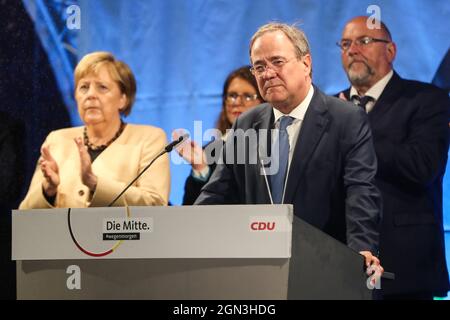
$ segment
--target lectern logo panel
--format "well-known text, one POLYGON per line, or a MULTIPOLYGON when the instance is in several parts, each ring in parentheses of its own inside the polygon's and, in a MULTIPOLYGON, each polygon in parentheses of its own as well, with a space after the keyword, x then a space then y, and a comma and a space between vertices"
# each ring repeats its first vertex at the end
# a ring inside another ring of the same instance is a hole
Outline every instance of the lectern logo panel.
POLYGON ((103 241, 112 240, 140 240, 140 234, 152 232, 153 228, 153 218, 147 218, 112 218, 104 219, 103 224, 103 241))
MULTIPOLYGON (((141 240, 141 233, 148 233, 153 231, 153 218, 149 217, 131 217, 128 206, 126 209, 126 217, 114 217, 103 219, 103 223, 98 225, 99 229, 93 229, 91 234, 98 234, 98 240, 103 241, 116 241, 114 245, 110 246, 110 249, 105 250, 103 249, 97 249, 102 246, 91 241, 89 245, 81 245, 76 236, 77 230, 73 230, 71 218, 71 208, 68 209, 68 228, 72 239, 77 248, 85 254, 94 257, 102 257, 110 254, 116 250, 121 245, 123 241, 134 240, 141 240), (94 243, 97 248, 96 250, 89 250, 85 247, 92 247, 94 243)), ((87 238, 80 237, 82 242, 87 238)))
POLYGON ((286 232, 288 229, 289 221, 285 217, 273 216, 255 216, 250 218, 249 225, 250 231, 255 232, 286 232))

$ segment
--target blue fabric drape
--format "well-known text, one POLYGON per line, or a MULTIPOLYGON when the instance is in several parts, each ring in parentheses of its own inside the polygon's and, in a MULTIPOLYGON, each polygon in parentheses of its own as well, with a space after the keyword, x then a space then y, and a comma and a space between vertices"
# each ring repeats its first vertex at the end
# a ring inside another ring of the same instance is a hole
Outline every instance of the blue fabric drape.
MULTIPOLYGON (((301 0, 189 0, 80 0, 76 1, 38 0, 23 0, 48 53, 60 87, 66 100, 74 125, 80 123, 73 102, 72 68, 76 61, 86 53, 97 50, 108 50, 130 65, 138 80, 138 92, 135 107, 127 121, 137 123, 152 124, 163 128, 169 136, 173 128, 186 128, 193 134, 194 120, 201 120, 203 129, 214 127, 221 103, 220 97, 224 79, 229 71, 249 62, 248 53, 249 39, 259 26, 269 21, 298 22, 308 36, 312 50, 314 81, 321 89, 330 94, 347 87, 348 83, 341 66, 339 48, 334 44, 338 40, 345 21, 356 15, 366 15, 369 5, 378 5, 381 11, 381 18, 389 27, 399 50, 394 67, 402 77, 431 82, 441 61, 450 46, 449 27, 450 1, 407 0, 403 1, 344 0, 340 1, 320 0, 313 1, 301 0), (71 4, 79 4, 81 15, 81 29, 68 31, 64 29, 67 17, 64 9, 71 4)), ((175 204, 181 203, 185 178, 189 174, 190 166, 172 164, 172 184, 171 201, 175 204)), ((448 174, 445 182, 446 225, 450 229, 450 181, 448 174)))

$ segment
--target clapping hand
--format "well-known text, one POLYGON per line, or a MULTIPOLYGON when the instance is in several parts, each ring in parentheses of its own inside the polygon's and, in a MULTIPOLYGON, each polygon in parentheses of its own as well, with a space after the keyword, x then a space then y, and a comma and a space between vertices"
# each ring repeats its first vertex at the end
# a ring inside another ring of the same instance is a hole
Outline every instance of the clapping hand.
POLYGON ((52 197, 56 195, 58 187, 60 183, 59 170, 58 166, 51 154, 48 146, 43 146, 41 149, 41 156, 39 159, 38 163, 40 167, 42 173, 44 177, 43 186, 44 191, 47 196, 52 197))

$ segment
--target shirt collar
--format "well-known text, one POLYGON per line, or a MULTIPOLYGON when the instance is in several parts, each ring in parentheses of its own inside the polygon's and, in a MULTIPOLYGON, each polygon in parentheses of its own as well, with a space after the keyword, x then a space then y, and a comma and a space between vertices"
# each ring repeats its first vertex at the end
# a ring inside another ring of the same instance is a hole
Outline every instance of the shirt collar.
MULTIPOLYGON (((370 88, 365 94, 365 96, 369 96, 373 98, 376 102, 378 100, 387 84, 389 82, 393 75, 393 70, 390 70, 387 74, 370 88)), ((358 94, 357 90, 352 86, 350 92, 350 98, 358 94)))
POLYGON ((283 116, 290 116, 294 118, 294 121, 298 121, 297 120, 301 121, 305 118, 305 114, 311 101, 314 93, 314 89, 312 85, 311 85, 306 96, 304 100, 288 114, 281 113, 278 109, 274 108, 273 107, 275 121, 273 122, 276 123, 283 116))

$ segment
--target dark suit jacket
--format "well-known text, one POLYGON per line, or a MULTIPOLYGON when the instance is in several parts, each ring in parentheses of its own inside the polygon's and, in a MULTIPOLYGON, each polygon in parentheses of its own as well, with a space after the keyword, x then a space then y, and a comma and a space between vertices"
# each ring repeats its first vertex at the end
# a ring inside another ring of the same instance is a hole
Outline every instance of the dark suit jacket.
MULTIPOLYGON (((324 94, 315 86, 315 92, 307 111, 296 144, 293 157, 289 171, 285 194, 285 203, 294 205, 294 214, 339 240, 343 242, 356 251, 367 250, 377 253, 378 239, 378 228, 381 204, 379 192, 373 183, 376 170, 376 159, 367 117, 363 111, 356 109, 350 104, 324 94)), ((255 143, 249 143, 240 149, 233 137, 228 137, 223 152, 223 161, 234 148, 234 164, 219 164, 195 204, 219 204, 228 203, 226 197, 232 194, 238 204, 270 204, 269 195, 261 169, 259 156, 256 164, 246 163, 238 164, 235 156, 245 154, 249 160, 256 154, 261 154, 259 150, 271 144, 255 143)), ((262 104, 241 115, 236 121, 233 128, 247 130, 271 129, 274 121, 273 108, 268 104, 262 104)), ((268 140, 271 132, 267 132, 268 140)))
MULTIPOLYGON (((437 294, 445 294, 449 289, 449 283, 444 250, 442 196, 442 180, 446 166, 449 142, 449 130, 448 126, 450 105, 447 93, 431 85, 415 81, 401 79, 395 72, 372 111, 368 114, 378 161, 378 172, 376 176, 376 184, 382 193, 383 199, 383 218, 380 236, 380 253, 381 263, 386 270, 394 272, 396 276, 395 281, 387 281, 380 283, 384 294, 404 294, 422 292, 433 292, 437 294)), ((348 97, 350 88, 343 93, 348 97)))
MULTIPOLYGON (((209 179, 205 181, 202 181, 195 178, 194 178, 191 173, 187 178, 185 183, 183 200, 182 205, 192 205, 200 194, 203 187, 208 181, 209 179)), ((213 172, 214 168, 214 167, 210 165, 210 172, 213 172)))

